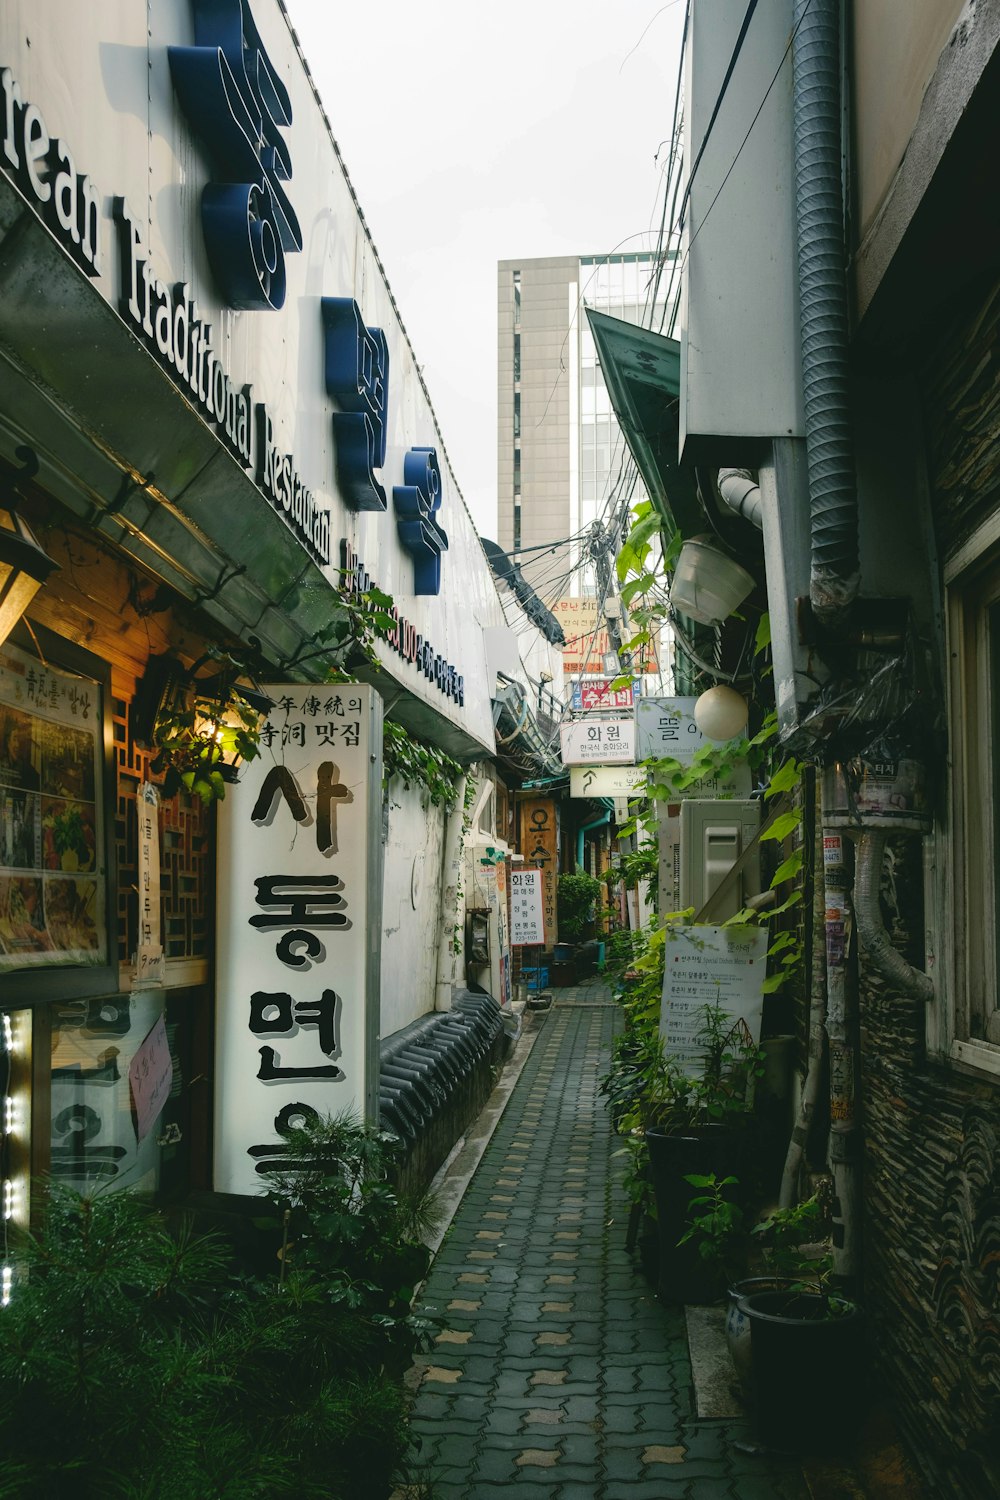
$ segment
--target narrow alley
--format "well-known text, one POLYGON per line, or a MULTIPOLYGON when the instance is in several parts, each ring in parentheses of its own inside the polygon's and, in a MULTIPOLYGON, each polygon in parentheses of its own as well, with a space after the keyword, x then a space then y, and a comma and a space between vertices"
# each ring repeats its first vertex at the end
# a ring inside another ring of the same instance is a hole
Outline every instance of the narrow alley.
POLYGON ((740 1451, 751 1435, 746 1421, 696 1419, 683 1309, 660 1305, 625 1247, 628 1212, 613 1133, 598 1089, 620 1014, 606 986, 596 981, 558 992, 430 1271, 419 1309, 441 1322, 433 1350, 417 1364, 413 1428, 421 1441, 420 1473, 437 1500, 478 1500, 506 1487, 520 1500, 539 1495, 560 1500, 796 1500, 807 1493, 798 1463, 740 1451))

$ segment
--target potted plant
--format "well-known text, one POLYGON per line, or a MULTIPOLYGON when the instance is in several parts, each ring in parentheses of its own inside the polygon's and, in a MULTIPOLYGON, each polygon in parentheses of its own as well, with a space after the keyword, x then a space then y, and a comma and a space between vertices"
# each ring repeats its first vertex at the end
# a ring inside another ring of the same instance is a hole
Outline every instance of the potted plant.
POLYGON ((699 1294, 685 1299, 695 1302, 713 1302, 719 1299, 742 1258, 742 1250, 745 1237, 743 1209, 735 1199, 738 1180, 733 1174, 722 1178, 709 1174, 688 1174, 685 1181, 696 1190, 689 1203, 687 1226, 679 1241, 679 1246, 690 1245, 695 1252, 702 1274, 703 1284, 699 1294))
POLYGON ((733 1281, 729 1288, 726 1327, 727 1344, 741 1389, 749 1400, 752 1395, 752 1361, 750 1319, 741 1306, 741 1298, 761 1292, 782 1291, 795 1287, 805 1288, 813 1280, 829 1274, 832 1263, 828 1253, 812 1254, 814 1248, 826 1231, 825 1217, 817 1193, 796 1205, 777 1209, 752 1227, 750 1239, 761 1260, 761 1273, 733 1281))
POLYGON ((578 944, 588 935, 594 921, 598 902, 603 889, 601 881, 579 869, 574 873, 566 872, 559 876, 557 884, 557 926, 562 941, 558 946, 578 944))
POLYGON ((759 1068, 759 1050, 733 1030, 731 1017, 718 1005, 705 1006, 698 1038, 704 1064, 700 1071, 686 1072, 661 1046, 659 1067, 652 1072, 642 1105, 644 1133, 648 1149, 656 1206, 660 1251, 659 1296, 666 1301, 692 1301, 704 1297, 704 1274, 696 1247, 685 1231, 698 1186, 691 1178, 725 1182, 724 1198, 734 1203, 747 1144, 752 1090, 759 1068))
POLYGON ((864 1320, 857 1303, 832 1289, 832 1256, 814 1257, 803 1243, 793 1244, 794 1210, 784 1210, 785 1220, 773 1215, 759 1228, 760 1237, 776 1233, 780 1243, 783 1228, 792 1221, 785 1247, 786 1283, 776 1288, 749 1291, 737 1299, 740 1313, 748 1320, 751 1338, 751 1385, 757 1435, 764 1445, 778 1449, 821 1448, 849 1441, 861 1418, 865 1383, 864 1320))

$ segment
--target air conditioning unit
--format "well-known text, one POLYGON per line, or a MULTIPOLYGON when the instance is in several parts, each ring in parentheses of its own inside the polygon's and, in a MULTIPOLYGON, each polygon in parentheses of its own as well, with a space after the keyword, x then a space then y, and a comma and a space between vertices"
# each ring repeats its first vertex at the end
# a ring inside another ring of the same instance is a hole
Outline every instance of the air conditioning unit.
MULTIPOLYGON (((760 802, 748 800, 687 800, 681 803, 679 825, 679 909, 692 907, 699 912, 755 837, 759 828, 760 802)), ((723 922, 742 908, 747 899, 760 891, 759 852, 755 850, 731 891, 711 915, 714 923, 723 922)))

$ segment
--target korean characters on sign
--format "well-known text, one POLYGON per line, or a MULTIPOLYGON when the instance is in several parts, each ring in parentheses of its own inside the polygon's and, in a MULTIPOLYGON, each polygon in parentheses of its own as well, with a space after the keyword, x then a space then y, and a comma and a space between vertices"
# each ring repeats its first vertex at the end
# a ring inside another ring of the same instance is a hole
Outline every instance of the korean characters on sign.
POLYGON ((560 727, 562 758, 565 765, 633 764, 635 760, 635 720, 630 719, 585 719, 572 721, 560 727))
POLYGON ((216 1149, 216 1190, 254 1195, 262 1190, 261 1173, 281 1164, 283 1134, 310 1118, 348 1108, 364 1115, 370 1104, 369 1064, 377 1018, 377 945, 366 937, 381 926, 371 868, 372 788, 380 785, 380 705, 371 688, 348 684, 335 686, 287 686, 265 689, 274 702, 261 736, 261 752, 226 799, 220 820, 216 1149))
POLYGON ((638 700, 636 707, 637 759, 670 757, 680 761, 689 761, 698 750, 711 743, 703 735, 694 719, 694 706, 697 700, 693 697, 675 697, 671 698, 649 698, 638 700))
POLYGON ((541 798, 520 802, 519 807, 519 835, 525 870, 534 869, 541 873, 541 894, 543 922, 547 943, 552 944, 558 941, 557 916, 557 896, 558 806, 553 798, 541 798))
POLYGON ((511 895, 510 909, 511 925, 511 946, 545 946, 545 932, 542 907, 542 874, 539 869, 513 869, 510 877, 511 895))

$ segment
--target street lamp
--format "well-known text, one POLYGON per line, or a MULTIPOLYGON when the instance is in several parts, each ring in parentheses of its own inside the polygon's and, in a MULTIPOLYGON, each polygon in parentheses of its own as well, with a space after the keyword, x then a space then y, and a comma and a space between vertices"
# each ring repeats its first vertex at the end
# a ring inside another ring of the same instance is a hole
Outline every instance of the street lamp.
POLYGON ((58 565, 45 552, 18 511, 18 483, 32 478, 38 469, 38 460, 32 449, 22 444, 16 450, 16 455, 21 461, 21 469, 16 469, 5 463, 0 463, 0 646, 24 614, 39 588, 58 565))

